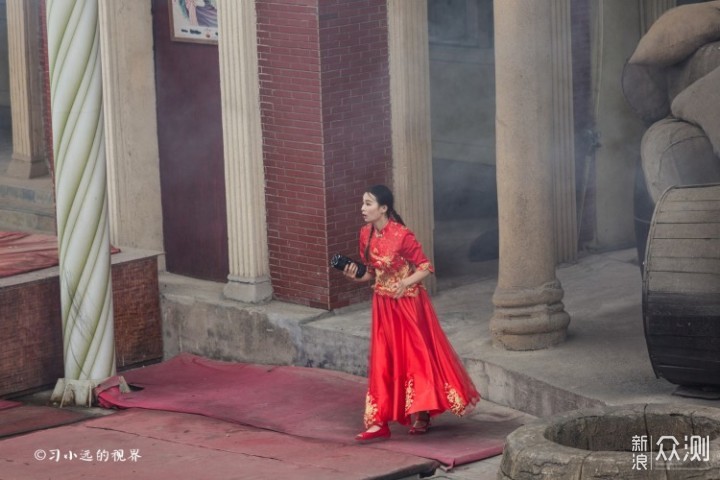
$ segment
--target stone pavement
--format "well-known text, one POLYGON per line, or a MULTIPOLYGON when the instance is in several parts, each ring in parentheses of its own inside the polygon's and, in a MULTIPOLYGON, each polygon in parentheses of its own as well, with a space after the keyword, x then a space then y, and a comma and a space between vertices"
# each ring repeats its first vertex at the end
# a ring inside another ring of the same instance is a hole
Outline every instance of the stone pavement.
MULTIPOLYGON (((643 327, 641 300, 642 284, 634 248, 585 256, 575 264, 559 267, 558 275, 565 292, 564 304, 571 318, 567 341, 553 348, 531 352, 509 352, 492 347, 489 329, 496 278, 493 262, 472 266, 478 271, 438 281, 439 291, 432 298, 444 328, 486 401, 480 404, 477 414, 546 416, 583 407, 637 403, 668 403, 719 407, 719 401, 684 398, 672 394, 677 386, 655 377, 648 356, 643 327)), ((164 273, 161 277, 161 293, 165 318, 165 349, 168 358, 182 351, 224 360, 258 363, 292 364, 333 369, 361 375, 366 372, 369 329, 369 303, 333 312, 329 312, 277 302, 256 306, 242 306, 222 298, 222 284, 195 281, 164 273)), ((500 456, 444 472, 439 469, 432 478, 456 480, 496 479, 500 456)), ((362 412, 358 412, 359 426, 362 412)))

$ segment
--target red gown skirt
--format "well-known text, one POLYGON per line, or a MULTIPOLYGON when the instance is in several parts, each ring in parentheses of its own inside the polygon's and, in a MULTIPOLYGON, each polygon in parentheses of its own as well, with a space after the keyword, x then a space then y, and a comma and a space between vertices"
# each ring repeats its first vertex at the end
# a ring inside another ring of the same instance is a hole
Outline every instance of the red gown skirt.
POLYGON ((459 416, 469 412, 480 399, 480 395, 442 329, 428 295, 424 288, 419 288, 417 296, 406 296, 398 299, 378 293, 373 294, 371 338, 369 365, 369 382, 364 420, 366 428, 372 425, 393 421, 406 425, 410 423, 410 415, 418 412, 429 411, 432 416, 449 410, 459 416))

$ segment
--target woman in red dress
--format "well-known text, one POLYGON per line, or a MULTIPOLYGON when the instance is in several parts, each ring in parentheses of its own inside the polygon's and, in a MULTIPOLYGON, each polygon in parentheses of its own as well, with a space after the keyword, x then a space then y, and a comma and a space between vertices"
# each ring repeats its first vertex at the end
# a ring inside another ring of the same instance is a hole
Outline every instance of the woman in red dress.
POLYGON ((371 340, 369 364, 369 380, 364 419, 366 430, 355 437, 360 441, 390 437, 388 422, 392 421, 411 426, 410 434, 424 434, 430 429, 430 417, 449 410, 459 416, 466 415, 479 400, 480 396, 456 353, 443 332, 422 281, 434 271, 415 236, 405 225, 393 207, 394 201, 392 193, 386 186, 376 185, 363 195, 362 215, 366 223, 360 231, 360 255, 368 271, 360 278, 356 278, 357 265, 349 264, 344 271, 346 278, 361 282, 375 280, 373 288, 371 340))

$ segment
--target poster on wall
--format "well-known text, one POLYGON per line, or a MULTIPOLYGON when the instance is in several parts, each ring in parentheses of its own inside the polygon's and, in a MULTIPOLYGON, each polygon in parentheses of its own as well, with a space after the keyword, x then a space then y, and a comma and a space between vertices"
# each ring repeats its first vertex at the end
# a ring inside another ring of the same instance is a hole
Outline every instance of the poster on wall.
POLYGON ((199 43, 217 44, 218 36, 217 0, 168 0, 169 4, 171 38, 173 41, 199 43))

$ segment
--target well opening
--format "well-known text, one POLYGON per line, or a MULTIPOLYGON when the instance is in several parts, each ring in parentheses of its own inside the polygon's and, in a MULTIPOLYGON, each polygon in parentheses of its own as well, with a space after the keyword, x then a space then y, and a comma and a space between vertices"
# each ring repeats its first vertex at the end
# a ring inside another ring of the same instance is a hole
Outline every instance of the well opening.
POLYGON ((604 407, 568 412, 552 417, 537 420, 519 428, 508 436, 498 476, 498 480, 594 480, 654 478, 662 479, 689 478, 683 475, 689 473, 699 480, 720 479, 720 409, 686 405, 636 404, 604 407))
MULTIPOLYGON (((633 451, 638 452, 655 451, 659 446, 654 442, 664 436, 672 437, 681 441, 694 435, 714 440, 720 436, 720 421, 701 415, 693 415, 691 411, 687 413, 670 413, 660 414, 640 411, 635 413, 625 412, 619 414, 591 415, 561 420, 547 427, 544 437, 551 441, 569 447, 593 451, 633 451), (651 441, 645 443, 633 442, 633 438, 644 437, 651 441)), ((662 442, 664 447, 671 447, 671 439, 662 442)))

